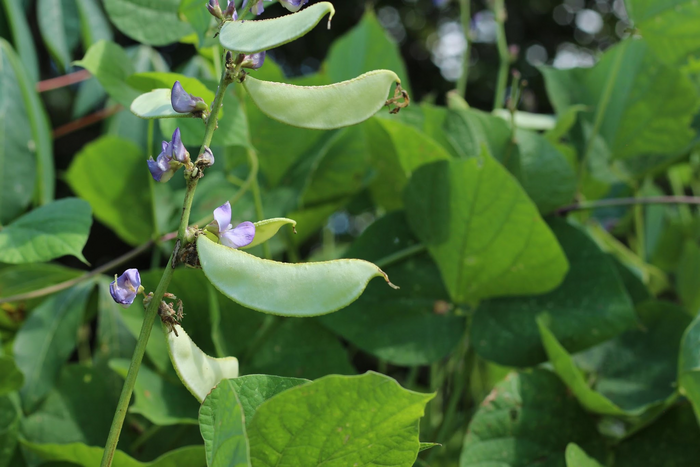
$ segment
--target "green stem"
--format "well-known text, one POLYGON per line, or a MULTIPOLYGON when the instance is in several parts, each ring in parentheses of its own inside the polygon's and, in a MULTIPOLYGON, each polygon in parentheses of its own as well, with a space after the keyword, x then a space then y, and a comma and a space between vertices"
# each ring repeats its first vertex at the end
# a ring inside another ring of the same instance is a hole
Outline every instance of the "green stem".
POLYGON ((494 0, 494 13, 497 24, 497 45, 500 62, 493 109, 503 108, 508 78, 508 72, 511 60, 508 48, 505 30, 506 12, 504 0, 494 0))
MULTIPOLYGON (((256 217, 260 220, 264 220, 264 213, 258 180, 257 177, 252 177, 251 189, 254 199, 256 217)), ((248 155, 252 168, 255 163, 256 172, 257 174, 257 154, 252 150, 248 149, 248 155)), ((265 242, 262 244, 263 254, 266 259, 271 259, 272 255, 270 249, 269 242, 265 242)))
MULTIPOLYGON (((177 250, 177 246, 170 258, 152 298, 146 310, 142 327, 120 397, 105 447, 100 467, 110 467, 112 463, 139 369, 145 353, 147 343, 154 323, 158 314, 159 306, 173 275, 173 264, 177 250)), ((217 126, 217 118, 228 83, 227 70, 223 70, 217 91, 206 126, 204 140, 199 154, 203 153, 210 143, 217 126)), ((194 195, 199 178, 190 176, 191 172, 185 171, 187 185, 177 239, 180 246, 184 243, 194 195)))
POLYGON ((462 59, 462 72, 457 83, 457 91, 461 97, 465 97, 468 83, 471 42, 470 37, 471 34, 470 29, 471 18, 470 7, 471 0, 460 0, 460 13, 462 28, 466 43, 465 50, 462 59))
MULTIPOLYGON (((643 261, 647 261, 646 254, 646 247, 645 243, 646 239, 645 230, 645 223, 644 208, 642 204, 635 204, 634 209, 634 218, 635 228, 637 240, 637 249, 636 253, 643 261)), ((648 279, 648 277, 643 278, 648 279)), ((645 279, 645 284, 647 282, 645 279)))
POLYGON ((570 212, 584 210, 589 210, 606 207, 628 206, 658 204, 677 204, 700 205, 700 197, 690 196, 659 196, 657 197, 644 197, 624 198, 608 199, 578 203, 563 207, 557 210, 557 214, 562 215, 570 212))
POLYGON ((420 243, 405 248, 382 258, 374 262, 376 266, 380 268, 384 268, 392 265, 405 259, 415 255, 423 252, 427 249, 425 245, 420 243))

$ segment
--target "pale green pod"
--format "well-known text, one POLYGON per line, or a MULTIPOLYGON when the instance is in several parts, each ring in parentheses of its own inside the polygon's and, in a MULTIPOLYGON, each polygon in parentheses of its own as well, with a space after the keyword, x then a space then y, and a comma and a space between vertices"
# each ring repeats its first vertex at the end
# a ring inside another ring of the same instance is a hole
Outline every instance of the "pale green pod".
POLYGON ((325 15, 329 13, 328 28, 330 28, 330 22, 335 13, 333 5, 327 2, 321 2, 312 5, 298 12, 276 18, 264 20, 251 20, 226 22, 221 29, 219 36, 221 45, 225 48, 236 52, 249 54, 268 50, 290 42, 306 34, 318 24, 325 15))
POLYGON ((182 382, 201 404, 211 390, 222 380, 238 377, 239 369, 238 361, 235 357, 215 358, 206 355, 192 340, 180 325, 172 325, 178 334, 171 332, 164 326, 164 331, 167 337, 169 352, 173 365, 182 382))
POLYGON ((387 104, 387 99, 393 83, 400 84, 400 79, 392 70, 376 70, 364 74, 354 79, 324 86, 299 86, 282 83, 262 81, 248 75, 242 83, 257 106, 266 114, 272 118, 290 125, 303 128, 328 130, 357 124, 371 117, 387 104))
POLYGON ((343 308, 358 298, 373 277, 382 277, 391 285, 385 273, 372 263, 357 259, 343 259, 331 261, 298 264, 284 263, 262 259, 239 250, 216 243, 201 235, 197 241, 197 249, 202 269, 209 280, 217 289, 232 300, 246 307, 262 312, 291 317, 305 317, 323 315, 343 308))
POLYGON ((192 114, 179 113, 174 110, 171 103, 171 89, 159 88, 140 95, 132 102, 130 109, 132 113, 141 118, 148 119, 171 118, 191 118, 192 114))
POLYGON ((296 221, 286 218, 270 218, 272 219, 267 219, 254 223, 256 230, 254 240, 248 245, 240 249, 248 249, 263 243, 273 237, 279 230, 283 226, 289 224, 295 230, 296 221))

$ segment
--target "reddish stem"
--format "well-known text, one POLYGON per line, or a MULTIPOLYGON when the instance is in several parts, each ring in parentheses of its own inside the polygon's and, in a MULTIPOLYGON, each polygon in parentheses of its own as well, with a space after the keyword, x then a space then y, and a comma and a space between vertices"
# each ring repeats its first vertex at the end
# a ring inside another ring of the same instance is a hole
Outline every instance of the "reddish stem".
POLYGON ((92 74, 87 70, 84 69, 79 71, 54 78, 41 81, 37 83, 36 90, 40 93, 68 86, 72 84, 84 81, 90 78, 92 74))
POLYGON ((123 109, 122 105, 115 105, 115 106, 97 111, 91 114, 76 120, 72 121, 53 130, 52 135, 54 139, 56 139, 91 125, 107 118, 123 109))

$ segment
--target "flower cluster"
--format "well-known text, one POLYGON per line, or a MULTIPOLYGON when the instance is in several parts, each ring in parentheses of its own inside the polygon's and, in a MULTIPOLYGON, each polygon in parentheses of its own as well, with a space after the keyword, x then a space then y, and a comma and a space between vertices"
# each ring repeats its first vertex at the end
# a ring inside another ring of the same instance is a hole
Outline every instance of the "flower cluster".
POLYGON ((171 142, 162 141, 162 151, 154 161, 151 156, 147 162, 148 166, 154 180, 158 182, 167 182, 181 166, 189 162, 189 154, 186 149, 181 140, 180 131, 178 127, 173 134, 171 142))
POLYGON ((236 21, 238 18, 237 13, 235 7, 235 2, 232 0, 228 0, 227 6, 226 10, 222 11, 219 4, 219 0, 210 0, 206 6, 211 15, 223 21, 236 21))

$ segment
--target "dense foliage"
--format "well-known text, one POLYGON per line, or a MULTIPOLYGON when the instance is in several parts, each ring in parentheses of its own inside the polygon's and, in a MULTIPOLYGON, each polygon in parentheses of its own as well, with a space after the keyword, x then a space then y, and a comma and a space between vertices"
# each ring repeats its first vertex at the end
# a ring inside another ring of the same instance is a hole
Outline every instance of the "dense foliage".
MULTIPOLYGON (((491 0, 500 66, 468 81, 465 66, 453 92, 436 95, 423 75, 416 100, 401 52, 370 6, 356 25, 332 43, 317 72, 288 77, 269 50, 330 36, 326 26, 358 6, 299 0, 224 2, 197 0, 1 0, 0 5, 0 467, 69 466, 406 466, 693 466, 700 457, 700 328, 699 246, 700 163, 700 4, 692 0, 625 0, 630 26, 619 43, 605 45, 591 68, 540 66, 536 70, 555 115, 525 112, 528 84, 505 34, 507 18, 504 0, 491 0), (495 89, 493 111, 479 110, 463 99, 473 87, 495 89), (79 148, 63 166, 62 136, 81 134, 79 148), (51 129, 68 112, 72 122, 51 129), (79 132, 91 124, 95 137, 79 132)), ((468 31, 479 1, 417 2, 461 13, 470 53, 475 35, 468 31)))

